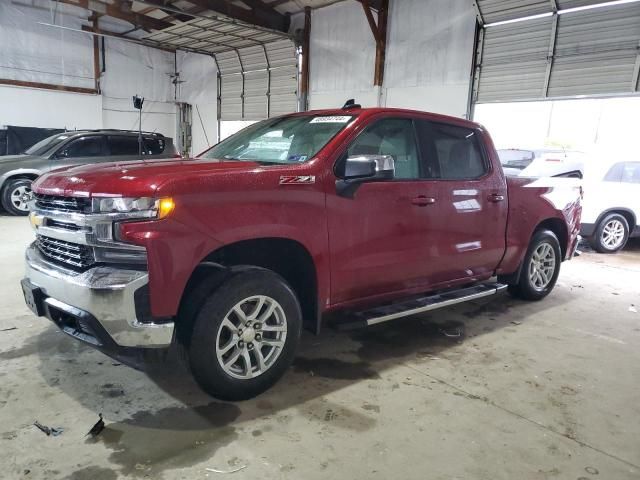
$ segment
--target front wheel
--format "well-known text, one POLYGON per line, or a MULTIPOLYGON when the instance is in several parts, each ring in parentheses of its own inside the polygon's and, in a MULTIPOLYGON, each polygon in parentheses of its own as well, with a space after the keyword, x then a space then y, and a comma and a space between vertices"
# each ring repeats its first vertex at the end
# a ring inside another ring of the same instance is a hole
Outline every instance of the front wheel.
POLYGON ((629 225, 625 217, 617 213, 613 213, 606 216, 599 222, 593 235, 588 241, 594 249, 600 253, 615 253, 624 247, 629 237, 629 225))
POLYGON ((203 390, 215 397, 224 400, 242 400, 254 397, 271 387, 285 372, 293 360, 300 336, 302 321, 300 305, 293 291, 282 277, 271 271, 259 268, 249 268, 241 271, 230 278, 209 296, 197 313, 189 348, 189 361, 194 377, 203 390))
POLYGON ((9 214, 17 216, 23 216, 29 214, 29 207, 28 203, 31 198, 31 188, 32 180, 23 178, 8 180, 2 190, 1 197, 2 206, 9 214))
POLYGON ((561 251, 558 239, 554 233, 548 230, 538 230, 533 236, 524 258, 523 265, 518 283, 509 286, 509 292, 516 297, 528 300, 540 300, 545 297, 551 292, 555 285, 559 274, 561 261, 561 251))

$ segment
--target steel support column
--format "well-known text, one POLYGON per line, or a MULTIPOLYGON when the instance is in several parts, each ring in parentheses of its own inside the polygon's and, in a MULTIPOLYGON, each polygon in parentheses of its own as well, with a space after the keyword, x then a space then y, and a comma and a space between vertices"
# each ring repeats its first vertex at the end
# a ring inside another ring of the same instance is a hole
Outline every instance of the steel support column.
POLYGON ((553 14, 551 29, 547 59, 547 63, 542 94, 542 98, 547 98, 551 74, 554 60, 555 52, 555 48, 557 36, 558 15, 555 11, 553 14))
POLYGON ((636 92, 640 92, 640 41, 637 47, 638 54, 637 52, 633 73, 632 78, 631 91, 636 92))
POLYGON ((305 7, 305 16, 304 29, 301 50, 301 57, 302 55, 299 89, 299 111, 307 111, 309 106, 308 98, 310 69, 310 44, 311 22, 311 7, 305 7))

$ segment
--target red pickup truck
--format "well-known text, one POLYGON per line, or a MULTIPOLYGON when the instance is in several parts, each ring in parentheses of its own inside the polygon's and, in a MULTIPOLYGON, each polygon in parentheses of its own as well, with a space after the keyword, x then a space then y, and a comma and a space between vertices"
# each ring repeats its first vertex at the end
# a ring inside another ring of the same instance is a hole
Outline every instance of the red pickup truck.
POLYGON ((47 317, 68 334, 120 359, 143 348, 164 348, 177 341, 186 347, 192 373, 204 390, 216 397, 235 400, 255 396, 275 383, 293 361, 302 327, 318 331, 326 313, 340 311, 346 324, 371 325, 508 290, 523 299, 540 300, 554 288, 562 260, 571 259, 576 247, 581 209, 581 187, 540 179, 506 178, 489 135, 480 125, 461 119, 414 111, 350 106, 337 110, 304 112, 258 122, 193 159, 140 161, 78 167, 46 174, 35 182, 30 220, 36 231, 36 240, 26 251, 26 278, 21 282, 27 304, 38 315, 47 317))

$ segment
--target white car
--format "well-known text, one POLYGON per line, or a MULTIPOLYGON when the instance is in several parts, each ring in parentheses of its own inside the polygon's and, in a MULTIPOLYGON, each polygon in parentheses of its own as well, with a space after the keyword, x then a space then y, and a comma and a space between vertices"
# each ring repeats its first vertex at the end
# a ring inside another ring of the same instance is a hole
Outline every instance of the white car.
POLYGON ((585 158, 585 154, 579 151, 558 149, 517 149, 501 149, 497 150, 503 169, 507 175, 512 176, 543 177, 560 177, 583 178, 584 174, 585 158))
POLYGON ((630 237, 640 237, 640 227, 638 223, 640 216, 640 161, 621 161, 613 164, 605 173, 601 173, 591 180, 588 176, 584 186, 584 196, 582 218, 581 235, 589 240, 590 245, 597 251, 603 253, 613 253, 623 248, 630 237))

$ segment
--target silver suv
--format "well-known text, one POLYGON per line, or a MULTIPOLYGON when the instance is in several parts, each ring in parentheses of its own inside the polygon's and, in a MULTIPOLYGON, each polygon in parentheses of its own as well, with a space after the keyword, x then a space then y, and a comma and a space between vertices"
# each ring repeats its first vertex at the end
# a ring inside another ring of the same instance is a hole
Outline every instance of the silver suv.
MULTIPOLYGON (((117 130, 90 130, 66 132, 54 135, 37 143, 20 155, 6 156, 0 157, 0 201, 5 211, 13 215, 28 215, 28 202, 31 196, 31 183, 40 175, 57 168, 111 161, 130 161, 139 159, 138 132, 117 130)), ((172 139, 156 133, 143 132, 143 141, 142 150, 143 158, 170 158, 179 156, 173 144, 172 139)))

